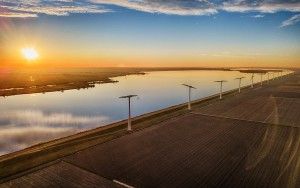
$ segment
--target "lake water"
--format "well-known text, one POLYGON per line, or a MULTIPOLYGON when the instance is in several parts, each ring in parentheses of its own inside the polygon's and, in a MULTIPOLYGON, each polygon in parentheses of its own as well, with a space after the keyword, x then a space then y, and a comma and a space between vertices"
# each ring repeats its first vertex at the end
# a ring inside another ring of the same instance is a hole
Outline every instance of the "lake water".
MULTIPOLYGON (((228 80, 224 85, 224 91, 237 88, 239 82, 233 78, 243 76, 247 77, 242 82, 242 86, 251 84, 250 78, 251 74, 243 74, 237 71, 162 71, 160 72, 151 72, 144 75, 133 75, 113 78, 119 83, 98 84, 93 88, 60 92, 54 92, 42 94, 30 94, 6 97, 0 99, 0 155, 16 151, 41 142, 69 135, 78 132, 98 127, 110 123, 127 118, 127 100, 118 98, 119 96, 131 94, 136 94, 140 97, 132 99, 132 115, 135 116, 177 104, 184 103, 187 99, 188 89, 180 84, 184 83, 192 85, 198 89, 192 91, 192 99, 197 99, 209 96, 218 93, 219 89, 219 84, 212 82, 215 80, 228 80)), ((260 81, 260 76, 258 75, 253 78, 255 82, 260 81)))

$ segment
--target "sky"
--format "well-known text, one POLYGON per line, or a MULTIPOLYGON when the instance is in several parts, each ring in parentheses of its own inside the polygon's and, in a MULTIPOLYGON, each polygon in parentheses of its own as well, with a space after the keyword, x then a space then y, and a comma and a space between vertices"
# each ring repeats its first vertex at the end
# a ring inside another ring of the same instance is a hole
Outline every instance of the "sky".
POLYGON ((179 67, 300 67, 300 0, 181 0, 91 0, 0 0, 0 66, 9 67, 35 66, 82 67, 179 67), (38 59, 28 61, 21 52, 24 48, 34 49, 38 54, 38 59))

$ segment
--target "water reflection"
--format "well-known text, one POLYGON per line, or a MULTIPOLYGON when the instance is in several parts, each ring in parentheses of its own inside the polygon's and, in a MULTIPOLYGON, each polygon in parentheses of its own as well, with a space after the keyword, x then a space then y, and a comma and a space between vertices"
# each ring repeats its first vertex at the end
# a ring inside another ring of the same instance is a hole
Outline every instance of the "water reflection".
MULTIPOLYGON (((93 88, 77 90, 69 90, 62 92, 56 92, 32 94, 28 94, 16 96, 12 96, 0 99, 0 155, 6 153, 18 150, 43 141, 72 134, 76 132, 89 129, 119 120, 127 118, 127 101, 119 100, 119 96, 127 95, 133 93, 139 95, 139 100, 133 100, 132 111, 133 116, 156 110, 180 103, 186 102, 187 98, 186 89, 180 84, 185 83, 195 86, 197 89, 192 92, 192 99, 202 98, 210 95, 215 94, 219 91, 219 86, 213 82, 216 80, 228 80, 224 85, 224 91, 233 89, 238 87, 238 82, 233 78, 244 76, 247 78, 242 81, 242 86, 251 84, 251 74, 243 74, 237 71, 162 71, 160 72, 152 72, 145 75, 134 75, 114 78, 119 83, 98 84, 93 88)), ((261 77, 255 76, 253 82, 259 82, 261 77)))
POLYGON ((39 110, 11 110, 0 113, 0 154, 3 154, 18 150, 29 146, 37 142, 46 141, 50 139, 56 138, 74 133, 85 130, 95 128, 109 122, 109 118, 104 116, 79 116, 73 115, 69 113, 45 113, 39 110))

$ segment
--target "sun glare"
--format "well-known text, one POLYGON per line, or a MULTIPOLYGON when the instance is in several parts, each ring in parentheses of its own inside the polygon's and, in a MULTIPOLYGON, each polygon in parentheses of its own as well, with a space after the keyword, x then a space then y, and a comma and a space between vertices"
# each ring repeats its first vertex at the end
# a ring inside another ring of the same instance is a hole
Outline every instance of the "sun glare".
POLYGON ((36 60, 38 58, 38 54, 36 50, 33 48, 23 48, 22 50, 21 48, 22 55, 23 55, 25 59, 30 61, 32 60, 36 60))

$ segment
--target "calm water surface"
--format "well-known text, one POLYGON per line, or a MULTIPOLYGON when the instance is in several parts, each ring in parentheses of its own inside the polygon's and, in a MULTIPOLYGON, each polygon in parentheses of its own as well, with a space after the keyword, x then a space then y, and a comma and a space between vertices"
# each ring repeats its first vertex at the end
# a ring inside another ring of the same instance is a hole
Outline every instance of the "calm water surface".
MULTIPOLYGON (((187 101, 187 89, 180 84, 185 83, 197 87, 197 90, 193 90, 192 97, 194 99, 202 98, 208 96, 218 93, 220 86, 212 81, 221 79, 229 81, 224 84, 224 91, 233 89, 238 86, 238 81, 233 79, 242 76, 247 77, 243 80, 242 85, 249 85, 251 74, 243 74, 237 71, 162 71, 160 72, 151 72, 145 75, 134 75, 114 78, 120 82, 116 83, 98 84, 95 88, 38 94, 30 94, 6 97, 0 99, 0 155, 16 151, 41 142, 101 126, 113 122, 127 118, 127 100, 122 100, 117 97, 130 94, 136 94, 140 96, 132 101, 132 112, 133 116, 160 109, 187 101)), ((260 81, 260 76, 256 75, 255 82, 260 81)))

